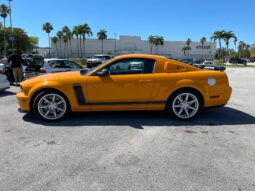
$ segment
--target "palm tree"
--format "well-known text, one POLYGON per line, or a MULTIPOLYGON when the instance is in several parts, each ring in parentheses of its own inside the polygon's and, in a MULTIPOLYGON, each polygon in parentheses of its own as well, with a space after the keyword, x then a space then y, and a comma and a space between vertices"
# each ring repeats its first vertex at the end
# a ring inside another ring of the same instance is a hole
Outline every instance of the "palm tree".
POLYGON ((186 56, 186 52, 192 49, 191 48, 190 46, 184 46, 182 49, 184 56, 186 56))
POLYGON ((97 34, 98 39, 102 41, 102 54, 103 52, 103 41, 107 39, 107 31, 104 29, 100 29, 100 30, 97 34))
MULTIPOLYGON (((206 42, 206 38, 204 37, 203 36, 200 40, 200 43, 202 44, 203 47, 205 43, 206 42)), ((202 46, 202 56, 204 59, 204 49, 202 46)))
POLYGON ((59 57, 58 46, 57 48, 58 37, 54 36, 52 39, 52 42, 55 44, 56 48, 57 54, 59 57))
POLYGON ((190 46, 191 42, 192 42, 190 38, 189 37, 186 41, 187 46, 190 46))
POLYGON ((92 31, 89 25, 88 24, 84 24, 83 26, 82 24, 82 31, 83 43, 84 57, 86 57, 86 45, 85 47, 86 35, 88 37, 93 35, 92 31))
POLYGON ((3 31, 3 40, 4 50, 4 54, 6 54, 6 47, 7 49, 6 42, 6 36, 5 31, 6 19, 9 13, 10 13, 10 9, 4 4, 0 4, 0 15, 3 19, 4 20, 3 31))
POLYGON ((153 46, 155 43, 155 36, 151 35, 148 37, 149 44, 150 42, 150 47, 151 53, 152 55, 152 50, 153 46))
MULTIPOLYGON (((70 42, 70 48, 71 46, 71 40, 70 36, 71 30, 70 31, 69 27, 65 26, 62 28, 63 35, 65 36, 65 40, 63 37, 63 40, 67 41, 65 42, 67 47, 68 50, 68 45, 70 42)), ((67 54, 67 51, 66 52, 67 54)))
POLYGON ((156 36, 155 39, 156 53, 157 55, 158 53, 158 47, 159 45, 162 46, 164 45, 164 38, 159 36, 156 36))
POLYGON ((189 37, 186 41, 186 45, 185 52, 185 54, 187 50, 188 54, 191 49, 190 44, 191 46, 192 41, 189 37), (189 47, 189 48, 188 49, 188 47, 189 47))
POLYGON ((229 45, 229 40, 233 38, 235 40, 237 38, 233 32, 231 31, 227 32, 226 31, 223 35, 224 40, 226 44, 227 55, 228 55, 229 45))
POLYGON ((76 39, 77 43, 77 55, 79 58, 79 39, 78 26, 76 26, 73 28, 72 35, 76 37, 77 41, 76 39))
POLYGON ((63 41, 65 46, 64 53, 65 57, 67 57, 68 41, 68 38, 65 34, 63 37, 63 41))
POLYGON ((70 57, 72 57, 72 32, 70 31, 66 33, 66 36, 69 42, 69 45, 70 57))
POLYGON ((43 28, 44 31, 48 34, 49 48, 49 57, 50 55, 50 50, 51 48, 50 43, 51 41, 50 34, 53 29, 53 27, 51 23, 47 22, 45 23, 44 23, 42 28, 43 28))
POLYGON ((224 37, 224 35, 225 31, 223 29, 222 31, 218 31, 214 32, 213 36, 211 38, 212 41, 213 39, 214 43, 217 39, 219 42, 220 51, 222 47, 221 45, 221 41, 224 37))
POLYGON ((83 53, 82 44, 82 37, 83 29, 82 25, 78 25, 77 27, 78 37, 79 35, 79 39, 80 43, 79 41, 80 49, 80 54, 82 58, 82 51, 83 53))
POLYGON ((63 32, 62 31, 58 31, 56 35, 58 37, 60 44, 60 57, 62 57, 62 44, 63 32))
POLYGON ((236 47, 238 39, 235 35, 234 40, 235 51, 236 51, 236 47))

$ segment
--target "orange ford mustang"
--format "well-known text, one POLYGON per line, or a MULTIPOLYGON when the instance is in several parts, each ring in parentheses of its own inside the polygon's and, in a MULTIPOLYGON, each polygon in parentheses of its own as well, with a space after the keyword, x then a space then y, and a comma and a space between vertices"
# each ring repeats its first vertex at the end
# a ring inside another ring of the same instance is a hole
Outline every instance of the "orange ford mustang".
POLYGON ((38 117, 49 121, 53 121, 61 119, 67 116, 70 111, 102 111, 125 110, 167 110, 171 116, 181 120, 186 120, 191 119, 198 115, 203 108, 226 105, 231 95, 232 90, 229 84, 226 73, 221 71, 204 70, 188 64, 161 56, 149 55, 131 54, 117 57, 109 61, 90 71, 85 69, 79 72, 67 72, 43 75, 25 81, 21 83, 21 90, 17 95, 18 102, 21 108, 25 111, 31 111, 38 117))

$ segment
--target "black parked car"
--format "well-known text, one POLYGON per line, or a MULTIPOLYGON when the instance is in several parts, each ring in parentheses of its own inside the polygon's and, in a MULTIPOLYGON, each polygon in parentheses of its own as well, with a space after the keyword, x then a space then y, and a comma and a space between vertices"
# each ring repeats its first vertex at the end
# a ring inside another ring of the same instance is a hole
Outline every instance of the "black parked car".
POLYGON ((239 58, 231 58, 229 62, 229 63, 234 64, 243 64, 245 67, 247 64, 247 60, 239 58))

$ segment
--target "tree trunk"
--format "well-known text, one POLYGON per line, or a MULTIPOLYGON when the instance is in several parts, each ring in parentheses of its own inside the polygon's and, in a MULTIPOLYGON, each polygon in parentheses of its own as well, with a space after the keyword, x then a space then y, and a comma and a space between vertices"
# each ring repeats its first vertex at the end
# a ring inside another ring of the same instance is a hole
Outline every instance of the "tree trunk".
POLYGON ((82 58, 82 50, 83 52, 82 48, 82 44, 81 35, 80 38, 80 49, 81 53, 80 51, 81 54, 80 54, 82 58))
POLYGON ((77 35, 76 39, 77 37, 77 57, 79 57, 79 39, 77 35))
POLYGON ((86 59, 86 43, 85 45, 86 38, 84 36, 83 41, 83 48, 84 56, 86 59))
POLYGON ((70 57, 72 58, 72 40, 73 39, 69 40, 69 45, 70 51, 69 49, 70 53, 70 57))
POLYGON ((4 43, 3 41, 4 49, 4 55, 6 55, 6 40, 5 27, 5 17, 4 19, 4 26, 3 30, 4 36, 4 43))
POLYGON ((101 52, 103 55, 103 38, 102 41, 102 52, 101 52))
POLYGON ((62 56, 62 41, 61 43, 62 39, 59 39, 60 41, 59 40, 60 44, 60 50, 59 53, 61 59, 62 56))
POLYGON ((151 46, 151 55, 152 53, 152 44, 151 46))
POLYGON ((50 41, 51 41, 50 37, 50 33, 48 33, 48 37, 49 45, 49 56, 50 58, 51 50, 51 45, 50 41))

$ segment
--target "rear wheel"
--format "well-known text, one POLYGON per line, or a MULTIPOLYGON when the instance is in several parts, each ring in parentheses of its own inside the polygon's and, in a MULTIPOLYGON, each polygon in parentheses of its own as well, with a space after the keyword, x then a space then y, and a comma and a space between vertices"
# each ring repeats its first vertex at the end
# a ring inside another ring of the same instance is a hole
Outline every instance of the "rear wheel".
POLYGON ((170 115, 177 119, 182 120, 190 120, 197 116, 200 112, 202 108, 202 99, 200 95, 195 91, 189 90, 183 90, 178 92, 177 92, 172 95, 167 102, 167 104, 166 108, 170 115))
POLYGON ((33 110, 36 116, 44 120, 49 121, 56 121, 62 119, 67 116, 68 112, 69 114, 70 108, 69 103, 65 96, 58 92, 56 91, 50 90, 48 91, 44 91, 37 96, 34 101, 33 106, 33 110))

